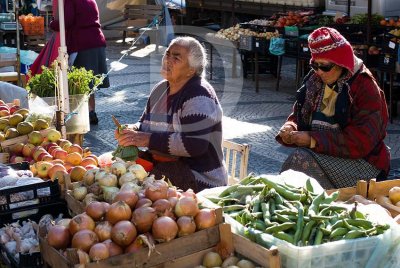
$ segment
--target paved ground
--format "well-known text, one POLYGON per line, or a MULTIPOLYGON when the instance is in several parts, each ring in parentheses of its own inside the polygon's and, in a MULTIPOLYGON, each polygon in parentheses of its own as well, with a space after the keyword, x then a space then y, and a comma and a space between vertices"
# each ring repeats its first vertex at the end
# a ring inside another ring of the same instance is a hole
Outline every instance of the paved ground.
MULTIPOLYGON (((230 69, 232 58, 225 50, 220 56, 213 54, 213 78, 210 82, 214 85, 222 104, 224 111, 224 138, 241 143, 247 143, 251 145, 250 157, 248 170, 259 174, 278 173, 281 165, 291 151, 275 142, 274 136, 290 112, 296 90, 294 81, 295 73, 295 61, 284 58, 280 91, 275 91, 276 77, 266 74, 261 76, 259 93, 255 92, 254 82, 250 79, 232 78, 230 69)), ((150 91, 154 84, 161 79, 159 73, 162 51, 155 53, 154 46, 149 46, 125 56, 121 62, 127 65, 126 69, 110 72, 111 87, 100 91, 96 93, 96 110, 100 121, 98 126, 91 126, 91 131, 85 135, 84 145, 90 147, 97 155, 112 150, 117 146, 113 134, 115 127, 111 119, 111 115, 115 115, 123 123, 133 123, 140 117, 150 91)), ((388 125, 387 145, 391 147, 393 172, 400 173, 400 123, 397 117, 393 124, 388 125)), ((124 50, 128 49, 129 45, 118 44, 114 41, 109 41, 107 52, 109 63, 119 60, 124 50)))

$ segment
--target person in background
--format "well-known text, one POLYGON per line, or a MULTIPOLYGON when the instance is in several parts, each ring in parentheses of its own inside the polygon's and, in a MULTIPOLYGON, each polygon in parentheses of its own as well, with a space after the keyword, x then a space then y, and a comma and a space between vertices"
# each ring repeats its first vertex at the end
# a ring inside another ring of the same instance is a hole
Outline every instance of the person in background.
POLYGON ((309 35, 308 42, 311 54, 310 66, 311 70, 304 80, 297 94, 293 110, 276 137, 277 141, 284 145, 296 148, 283 164, 281 171, 291 169, 302 172, 317 179, 324 188, 338 188, 354 186, 359 179, 368 180, 372 178, 383 180, 387 177, 390 163, 390 153, 384 142, 388 120, 388 112, 385 97, 370 71, 354 53, 351 44, 336 30, 331 28, 323 27, 317 29, 309 35))
POLYGON ((227 185, 227 171, 223 160, 222 143, 222 109, 213 87, 205 79, 205 68, 207 63, 205 50, 197 40, 191 37, 179 37, 172 40, 163 57, 161 72, 164 80, 155 85, 148 99, 146 107, 139 121, 132 128, 123 130, 120 134, 116 129, 115 136, 120 146, 131 146, 148 147, 148 159, 154 163, 154 168, 151 173, 155 175, 157 179, 161 179, 164 175, 176 186, 184 190, 191 188, 195 193, 206 188, 227 185))
MULTIPOLYGON (((69 57, 69 66, 83 67, 87 70, 92 70, 96 74, 107 74, 106 57, 106 41, 100 25, 98 7, 95 0, 65 0, 64 9, 65 14, 66 44, 69 57)), ((93 93, 89 100, 89 109, 90 123, 97 125, 98 121, 97 115, 95 111, 95 97, 93 93)), ((50 24, 50 28, 55 31, 59 31, 58 11, 56 12, 53 20, 50 24)), ((109 80, 106 76, 99 88, 105 88, 109 87, 109 80)))

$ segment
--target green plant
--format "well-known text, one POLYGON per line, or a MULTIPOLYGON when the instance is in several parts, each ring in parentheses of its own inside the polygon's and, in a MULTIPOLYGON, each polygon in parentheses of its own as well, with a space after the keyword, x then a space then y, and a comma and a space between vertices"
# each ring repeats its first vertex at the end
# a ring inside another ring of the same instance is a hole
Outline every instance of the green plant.
MULTIPOLYGON (((83 67, 79 68, 73 67, 68 70, 67 76, 68 78, 68 90, 70 95, 84 94, 88 94, 92 93, 93 89, 102 83, 102 79, 101 75, 94 75, 92 70, 87 70, 83 67)), ((55 70, 56 62, 50 67, 42 66, 42 73, 31 76, 26 88, 29 94, 33 94, 42 97, 54 97, 55 95, 57 80, 57 76, 55 70)))

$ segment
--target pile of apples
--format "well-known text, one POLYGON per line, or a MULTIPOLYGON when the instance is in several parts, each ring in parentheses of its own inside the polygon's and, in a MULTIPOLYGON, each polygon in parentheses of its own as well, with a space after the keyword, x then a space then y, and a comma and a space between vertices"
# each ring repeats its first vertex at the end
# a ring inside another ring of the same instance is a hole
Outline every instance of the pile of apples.
POLYGON ((7 116, 14 114, 18 109, 19 111, 20 107, 16 105, 7 105, 4 101, 0 99, 0 117, 4 117, 7 116))
POLYGON ((278 18, 274 26, 276 27, 280 27, 298 25, 302 25, 308 22, 309 22, 309 18, 308 13, 300 12, 288 11, 285 16, 282 16, 278 18))
POLYGON ((34 175, 43 179, 49 179, 53 180, 62 178, 65 174, 70 174, 71 178, 78 181, 82 179, 87 170, 97 168, 98 164, 98 158, 87 149, 84 150, 79 144, 73 144, 69 141, 61 138, 61 133, 54 129, 50 129, 44 137, 40 131, 33 131, 28 136, 28 143, 17 143, 10 148, 10 163, 17 163, 27 161, 30 163, 30 169, 34 175))

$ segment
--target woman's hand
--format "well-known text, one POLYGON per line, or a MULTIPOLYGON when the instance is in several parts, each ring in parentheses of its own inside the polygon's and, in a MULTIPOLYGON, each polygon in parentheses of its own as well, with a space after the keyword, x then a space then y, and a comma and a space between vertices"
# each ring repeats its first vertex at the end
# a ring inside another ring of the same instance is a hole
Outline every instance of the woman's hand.
POLYGON ((290 125, 285 125, 281 127, 278 134, 281 138, 284 143, 289 144, 293 144, 293 143, 291 139, 291 135, 290 134, 294 131, 294 127, 290 125))
POLYGON ((292 144, 294 144, 300 147, 310 147, 311 141, 311 137, 307 131, 292 131, 290 135, 292 144))
POLYGON ((125 129, 120 132, 117 129, 115 132, 115 137, 118 142, 119 145, 124 146, 131 146, 131 145, 139 147, 148 147, 150 139, 151 134, 149 133, 137 131, 130 129, 125 129))

